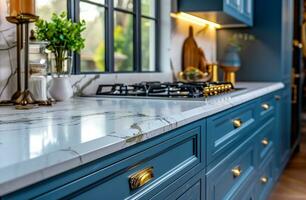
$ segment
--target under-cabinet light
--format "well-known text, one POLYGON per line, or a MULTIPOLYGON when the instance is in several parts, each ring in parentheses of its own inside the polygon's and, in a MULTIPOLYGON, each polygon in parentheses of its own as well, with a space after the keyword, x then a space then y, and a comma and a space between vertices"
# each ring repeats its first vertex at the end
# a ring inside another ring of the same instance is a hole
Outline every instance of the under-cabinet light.
POLYGON ((212 26, 213 27, 219 29, 221 28, 221 25, 204 19, 198 17, 182 12, 178 13, 171 13, 171 17, 179 19, 193 23, 201 26, 206 25, 212 26))

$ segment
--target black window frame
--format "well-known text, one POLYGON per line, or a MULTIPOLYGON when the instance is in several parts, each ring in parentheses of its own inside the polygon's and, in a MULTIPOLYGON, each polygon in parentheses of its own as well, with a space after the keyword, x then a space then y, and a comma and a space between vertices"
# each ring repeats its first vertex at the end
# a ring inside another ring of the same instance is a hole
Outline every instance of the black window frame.
POLYGON ((101 4, 88 0, 68 0, 68 15, 73 21, 78 22, 80 19, 80 2, 88 3, 89 4, 94 5, 105 8, 105 48, 109 50, 105 52, 105 72, 81 72, 81 59, 80 54, 73 54, 73 59, 74 67, 72 73, 77 75, 82 74, 103 74, 114 73, 118 74, 123 73, 156 73, 160 72, 160 26, 160 0, 155 0, 155 17, 146 16, 141 14, 141 0, 133 0, 133 11, 129 11, 124 9, 118 8, 114 8, 113 4, 114 0, 105 0, 105 4, 101 4), (114 31, 114 11, 118 11, 131 14, 133 15, 134 19, 133 27, 134 31, 133 46, 134 44, 134 60, 133 71, 115 71, 114 58, 114 39, 113 35, 114 31), (155 71, 146 71, 142 70, 142 60, 141 58, 142 54, 141 39, 141 22, 142 18, 150 19, 155 21, 155 71))

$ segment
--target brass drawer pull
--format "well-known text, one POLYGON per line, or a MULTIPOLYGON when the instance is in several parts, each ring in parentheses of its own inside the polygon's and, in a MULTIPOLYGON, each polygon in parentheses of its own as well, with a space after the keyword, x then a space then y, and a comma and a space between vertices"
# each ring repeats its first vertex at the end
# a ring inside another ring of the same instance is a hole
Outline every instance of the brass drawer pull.
POLYGON ((136 174, 131 175, 129 178, 130 189, 133 190, 134 190, 141 187, 150 181, 154 178, 153 169, 153 167, 149 167, 151 168, 147 168, 135 173, 136 174))
POLYGON ((241 127, 243 123, 240 119, 234 119, 236 120, 232 120, 234 121, 232 122, 234 127, 237 128, 241 127))
POLYGON ((240 176, 242 172, 241 168, 238 166, 234 168, 230 171, 233 173, 234 178, 236 178, 240 176))
POLYGON ((270 106, 269 104, 265 103, 260 106, 266 111, 267 110, 269 110, 270 106))
POLYGON ((261 183, 263 184, 267 184, 269 180, 270 179, 266 176, 264 176, 260 178, 261 183))
POLYGON ((264 138, 261 142, 264 146, 270 145, 268 144, 270 143, 268 138, 264 138))

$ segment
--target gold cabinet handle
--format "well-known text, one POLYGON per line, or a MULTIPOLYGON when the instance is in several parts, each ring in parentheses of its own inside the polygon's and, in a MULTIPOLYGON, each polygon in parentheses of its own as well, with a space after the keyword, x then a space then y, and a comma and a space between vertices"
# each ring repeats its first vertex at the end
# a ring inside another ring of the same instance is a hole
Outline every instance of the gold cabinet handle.
POLYGON ((150 181, 154 178, 153 169, 153 167, 149 167, 151 168, 147 168, 135 173, 136 174, 131 175, 129 178, 130 189, 133 190, 134 190, 141 187, 150 181))
POLYGON ((267 184, 269 180, 270 179, 266 176, 264 176, 260 178, 261 183, 263 184, 267 184))
POLYGON ((232 121, 234 127, 237 128, 241 127, 243 123, 240 119, 236 119, 232 121))
POLYGON ((264 146, 270 145, 268 144, 270 143, 268 138, 264 138, 261 142, 264 146))
POLYGON ((231 171, 234 177, 235 178, 240 176, 242 172, 241 168, 238 166, 234 168, 231 170, 231 171))
POLYGON ((265 103, 260 106, 265 110, 269 110, 270 106, 269 104, 265 103))

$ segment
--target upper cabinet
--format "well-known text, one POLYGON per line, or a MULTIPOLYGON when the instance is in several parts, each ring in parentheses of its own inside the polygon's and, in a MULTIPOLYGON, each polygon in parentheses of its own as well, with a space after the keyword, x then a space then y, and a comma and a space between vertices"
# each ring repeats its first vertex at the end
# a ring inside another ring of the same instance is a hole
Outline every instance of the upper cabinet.
POLYGON ((191 0, 193 1, 187 0, 178 0, 178 11, 182 12, 186 12, 195 16, 220 24, 223 28, 234 27, 253 26, 253 0, 191 0))

